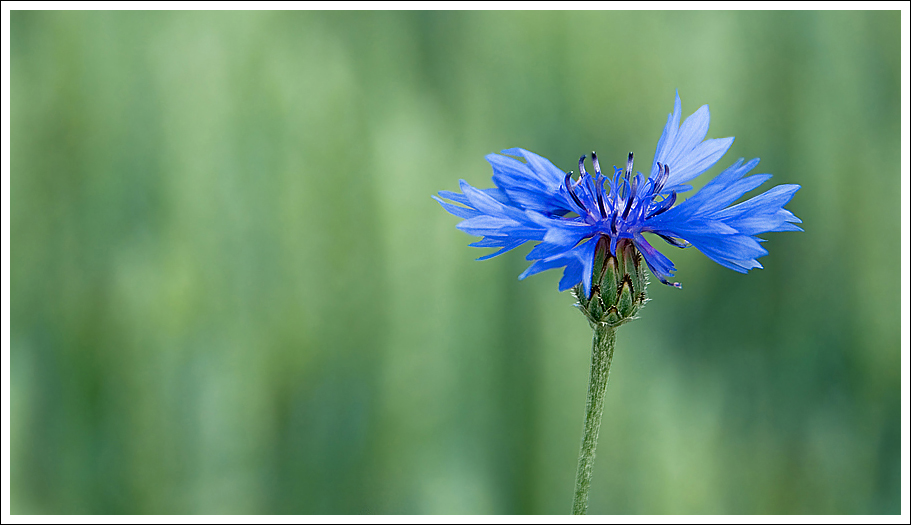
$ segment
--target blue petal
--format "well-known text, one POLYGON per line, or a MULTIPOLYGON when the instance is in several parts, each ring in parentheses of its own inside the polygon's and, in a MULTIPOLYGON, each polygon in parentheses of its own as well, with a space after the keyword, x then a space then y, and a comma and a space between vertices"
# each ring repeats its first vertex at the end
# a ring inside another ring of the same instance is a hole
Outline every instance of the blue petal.
POLYGON ((519 156, 525 158, 529 166, 541 179, 547 183, 548 187, 554 188, 560 186, 562 183, 565 172, 557 167, 547 159, 534 153, 521 148, 509 148, 500 152, 508 155, 519 156))
POLYGON ((765 209, 779 209, 790 201, 793 196, 802 186, 794 184, 782 184, 744 202, 736 205, 727 210, 731 215, 756 213, 761 212, 765 209))
MULTIPOLYGON (((646 221, 643 231, 650 231, 667 235, 674 237, 686 238, 691 235, 726 235, 739 233, 735 229, 730 226, 724 221, 712 219, 704 216, 690 217, 685 217, 683 221, 676 217, 671 216, 665 219, 658 215, 658 220, 650 219, 646 221)), ((669 212, 664 214, 668 216, 669 212)))
POLYGON ((634 244, 641 254, 654 275, 665 284, 671 284, 679 288, 680 284, 672 283, 668 281, 673 275, 676 269, 671 261, 656 249, 640 234, 636 234, 634 238, 634 244))
POLYGON ((571 210, 568 197, 562 190, 564 172, 558 168, 545 158, 520 148, 504 149, 504 153, 525 158, 528 163, 523 163, 515 159, 504 155, 490 154, 486 157, 494 170, 493 182, 505 192, 513 202, 525 209, 539 211, 553 215, 564 215, 571 210))
POLYGON ((524 271, 519 277, 520 281, 529 276, 551 269, 562 267, 567 263, 567 258, 560 256, 562 257, 553 257, 546 259, 537 260, 524 271))
POLYGON ((483 215, 461 221, 456 227, 461 230, 472 235, 485 236, 506 236, 514 238, 521 238, 525 240, 542 240, 545 232, 544 228, 532 227, 519 223, 509 219, 483 215))
POLYGON ((493 168, 493 180, 497 187, 502 189, 512 201, 524 207, 538 208, 549 194, 546 182, 538 177, 528 166, 512 158, 496 154, 489 154, 486 158, 493 168))
POLYGON ((657 164, 667 153, 675 140, 681 115, 681 102, 679 97, 679 93, 675 90, 675 102, 673 112, 668 115, 668 119, 665 127, 656 147, 656 152, 651 167, 651 177, 656 176, 658 168, 657 164))
POLYGON ((686 182, 698 176, 710 168, 722 158, 734 141, 733 137, 706 140, 688 152, 678 160, 668 163, 670 167, 670 173, 667 184, 678 185, 686 182))
POLYGON ((454 215, 464 219, 475 217, 482 213, 472 208, 468 208, 451 204, 444 201, 436 196, 431 197, 438 202, 445 210, 454 215))
POLYGON ((709 257, 715 262, 723 266, 741 273, 746 273, 750 270, 756 268, 763 269, 762 265, 754 259, 742 260, 735 260, 709 257))
POLYGON ((504 246, 501 249, 494 252, 477 258, 478 261, 485 260, 489 259, 502 254, 515 248, 525 243, 527 241, 523 239, 517 239, 504 246))
POLYGON ((595 250, 597 246, 597 239, 592 238, 565 252, 543 259, 536 261, 520 275, 520 280, 545 270, 566 266, 558 288, 561 292, 582 282, 586 293, 590 295, 591 285, 591 277, 595 250))
POLYGON ((464 194, 455 192, 448 191, 444 190, 439 192, 440 197, 453 201, 466 206, 471 206, 467 198, 464 194))
POLYGON ((670 223, 682 223, 701 215, 708 215, 713 212, 721 210, 748 191, 763 183, 771 175, 758 175, 741 180, 759 161, 758 157, 743 165, 742 157, 713 179, 695 194, 665 213, 657 216, 651 221, 658 225, 670 223))
POLYGON ((500 247, 512 243, 515 239, 505 236, 497 236, 489 235, 482 238, 481 240, 469 243, 469 246, 474 247, 500 247))
POLYGON ((763 256, 769 253, 760 244, 756 238, 745 235, 727 235, 707 236, 691 235, 683 238, 689 242, 701 252, 713 259, 749 260, 763 256))
POLYGON ((650 168, 650 177, 655 178, 658 174, 658 163, 669 166, 670 174, 664 186, 671 187, 684 183, 696 177, 711 167, 726 153, 733 141, 733 137, 718 139, 704 140, 708 130, 710 119, 710 113, 707 105, 702 106, 685 120, 682 126, 678 126, 681 115, 681 106, 679 93, 675 93, 674 111, 668 116, 667 123, 657 145, 655 155, 650 168))
MULTIPOLYGON (((469 200, 464 194, 455 192, 447 191, 439 191, 439 194, 442 198, 450 200, 466 206, 470 206, 469 200)), ((497 188, 487 188, 489 189, 478 190, 503 203, 508 203, 509 199, 507 195, 497 188)))
MULTIPOLYGON (((582 281, 585 270, 583 264, 579 261, 574 259, 567 262, 563 275, 558 285, 558 290, 562 292, 573 287, 581 281, 582 281)), ((590 295, 590 287, 585 289, 586 296, 590 295)))
POLYGON ((471 206, 488 215, 502 217, 507 217, 517 222, 529 222, 525 213, 521 210, 498 201, 487 193, 472 187, 465 180, 460 180, 460 187, 468 199, 471 206))
POLYGON ((489 215, 480 215, 462 221, 456 227, 464 231, 478 235, 498 235, 503 228, 514 228, 521 225, 507 218, 494 217, 489 215), (482 231, 482 233, 474 233, 474 231, 482 231))
POLYGON ((551 229, 545 234, 544 241, 533 248, 526 258, 530 260, 547 258, 569 251, 577 245, 585 236, 591 234, 580 234, 572 231, 551 229))
POLYGON ((668 194, 675 192, 679 194, 681 193, 685 193, 692 190, 694 186, 687 184, 679 184, 672 186, 666 186, 662 189, 661 194, 668 194))

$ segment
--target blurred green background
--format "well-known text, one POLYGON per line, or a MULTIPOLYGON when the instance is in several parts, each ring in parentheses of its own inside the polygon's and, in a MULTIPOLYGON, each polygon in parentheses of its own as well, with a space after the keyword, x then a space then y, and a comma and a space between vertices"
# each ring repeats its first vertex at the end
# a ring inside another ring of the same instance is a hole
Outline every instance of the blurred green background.
POLYGON ((698 186, 739 157, 763 157, 759 170, 804 187, 787 207, 803 219, 806 232, 769 234, 764 269, 744 275, 722 268, 695 251, 660 246, 677 264, 682 291, 654 284, 640 320, 620 330, 591 495, 591 513, 896 513, 900 512, 899 165, 900 22, 898 12, 381 12, 119 12, 13 12, 11 18, 11 511, 18 513, 564 513, 570 510, 589 369, 590 329, 552 271, 518 282, 527 248, 488 261, 430 196, 465 179, 477 187, 491 186, 486 154, 519 145, 572 170, 581 154, 596 150, 606 165, 620 164, 631 150, 647 165, 679 88, 685 117, 707 102, 714 112, 709 137, 738 137, 723 162, 696 181, 698 186))

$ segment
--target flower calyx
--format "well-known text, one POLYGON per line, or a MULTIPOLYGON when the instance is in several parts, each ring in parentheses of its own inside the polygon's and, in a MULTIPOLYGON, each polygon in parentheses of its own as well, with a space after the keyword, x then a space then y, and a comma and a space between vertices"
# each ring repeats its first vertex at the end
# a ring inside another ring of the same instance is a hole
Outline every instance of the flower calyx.
POLYGON ((648 279, 642 263, 642 256, 631 241, 623 239, 617 243, 615 255, 610 252, 610 240, 605 235, 598 240, 595 256, 590 297, 586 296, 582 284, 576 285, 573 289, 573 293, 577 300, 576 306, 583 312, 593 328, 599 325, 617 327, 635 318, 639 310, 648 300, 646 291, 648 279))

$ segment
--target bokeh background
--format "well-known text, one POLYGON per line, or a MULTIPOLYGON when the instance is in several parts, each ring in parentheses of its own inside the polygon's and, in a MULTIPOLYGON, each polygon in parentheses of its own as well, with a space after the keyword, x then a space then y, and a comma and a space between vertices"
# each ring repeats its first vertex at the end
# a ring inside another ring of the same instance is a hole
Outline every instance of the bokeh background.
POLYGON ((900 24, 898 12, 270 12, 13 12, 11 18, 11 511, 22 513, 568 513, 570 508, 589 369, 590 329, 552 271, 518 282, 527 248, 488 261, 430 196, 463 178, 478 187, 491 185, 486 154, 516 145, 540 153, 567 170, 594 148, 609 167, 637 151, 640 169, 649 162, 678 88, 686 116, 708 102, 713 113, 709 137, 738 137, 728 154, 697 186, 739 157, 760 157, 773 182, 803 185, 788 207, 804 220, 805 233, 769 233, 764 268, 744 275, 722 268, 695 251, 661 247, 677 264, 682 291, 652 284, 652 302, 619 334, 591 494, 591 513, 896 513, 900 512, 899 171, 900 141, 900 24))

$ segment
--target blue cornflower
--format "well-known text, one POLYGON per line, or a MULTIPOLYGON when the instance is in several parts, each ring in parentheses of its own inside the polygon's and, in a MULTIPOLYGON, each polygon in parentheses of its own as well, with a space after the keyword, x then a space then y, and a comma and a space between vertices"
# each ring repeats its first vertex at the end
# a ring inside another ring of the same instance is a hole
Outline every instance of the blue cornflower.
POLYGON ((433 196, 447 211, 464 219, 457 227, 470 234, 484 237, 470 246, 500 248, 480 259, 490 258, 529 242, 538 242, 526 258, 535 262, 520 275, 520 279, 548 269, 565 267, 559 286, 560 292, 582 283, 586 296, 590 296, 596 249, 601 246, 614 256, 630 242, 642 256, 653 274, 663 283, 680 288, 680 284, 669 282, 676 270, 672 262, 649 243, 642 234, 653 233, 675 247, 693 246, 717 263, 742 273, 761 266, 756 259, 767 254, 757 235, 774 231, 801 231, 799 218, 783 208, 801 186, 792 184, 779 185, 758 196, 732 206, 734 202, 772 177, 768 174, 747 175, 760 161, 739 159, 692 196, 677 205, 678 195, 693 188, 686 184, 718 162, 735 139, 731 138, 705 140, 710 120, 708 105, 702 106, 680 125, 681 107, 679 95, 658 143, 648 177, 633 171, 633 153, 629 154, 625 169, 614 168, 612 175, 603 175, 595 152, 591 157, 594 175, 585 170, 585 154, 579 160, 579 177, 575 179, 548 160, 525 149, 513 148, 486 157, 492 166, 494 188, 479 190, 460 180, 461 193, 443 191, 438 194, 456 205, 433 196), (511 157, 522 157, 525 163, 511 157))

